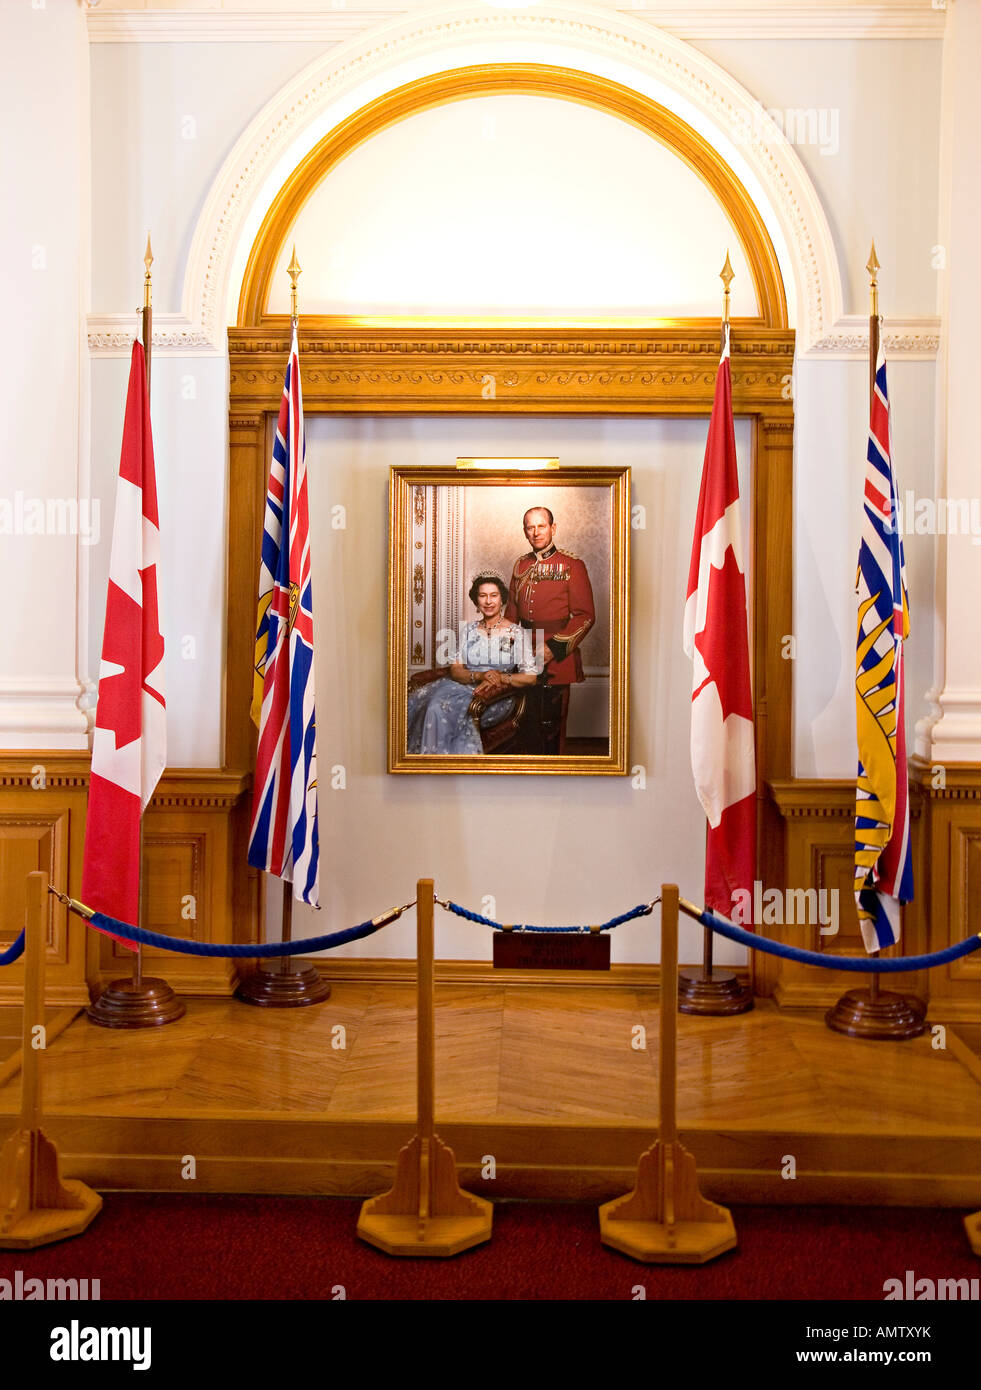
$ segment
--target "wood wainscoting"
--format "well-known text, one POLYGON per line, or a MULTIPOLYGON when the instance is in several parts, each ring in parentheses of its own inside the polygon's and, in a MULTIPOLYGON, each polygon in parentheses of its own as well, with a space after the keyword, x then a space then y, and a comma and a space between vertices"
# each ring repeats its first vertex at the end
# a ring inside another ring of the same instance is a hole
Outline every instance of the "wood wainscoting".
MULTIPOLYGON (((206 942, 255 941, 257 877, 246 865, 249 775, 220 769, 166 769, 144 819, 143 925, 151 929, 206 942)), ((80 896, 89 768, 88 754, 59 751, 34 751, 0 756, 0 949, 10 945, 24 922, 26 874, 42 869, 55 886, 75 897, 80 896)), ((53 1005, 85 1005, 107 980, 128 972, 131 953, 113 940, 93 932, 51 898, 46 965, 46 1003, 53 1005)), ((238 979, 232 961, 175 955, 148 948, 144 952, 147 974, 157 968, 177 991, 201 995, 229 995, 238 979)), ((0 1005, 21 1002, 24 966, 19 962, 0 973, 0 1005)))
MULTIPOLYGON (((940 950, 977 932, 981 923, 981 766, 965 765, 936 768, 913 759, 910 766, 910 798, 914 885, 914 900, 903 909, 901 944, 892 954, 917 955, 940 950)), ((853 896, 855 783, 850 780, 782 780, 768 783, 769 796, 784 822, 782 880, 788 888, 810 888, 837 893, 838 931, 832 934, 815 923, 763 923, 764 934, 808 949, 833 954, 864 956, 853 896)), ((930 1001, 930 1021, 981 1023, 981 952, 942 968, 895 977, 886 987, 913 992, 930 1001)), ((845 990, 866 980, 843 972, 820 970, 769 957, 764 970, 756 970, 757 992, 772 994, 781 1007, 829 1008, 845 990)))

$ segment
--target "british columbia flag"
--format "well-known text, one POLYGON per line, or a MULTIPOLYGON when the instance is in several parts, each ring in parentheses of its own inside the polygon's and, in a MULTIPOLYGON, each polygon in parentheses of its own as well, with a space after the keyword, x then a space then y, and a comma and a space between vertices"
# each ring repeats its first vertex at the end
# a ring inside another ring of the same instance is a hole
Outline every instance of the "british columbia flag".
POLYGON ((319 854, 311 560, 303 416, 296 327, 294 323, 267 489, 260 567, 252 715, 259 728, 248 862, 293 883, 293 898, 319 908, 319 854))
POLYGON ((855 835, 855 894, 860 925, 867 951, 871 953, 900 940, 900 905, 913 898, 904 707, 904 645, 910 630, 904 551, 898 517, 898 489, 891 460, 890 421, 885 358, 880 344, 871 409, 864 494, 863 522, 856 586, 858 601, 856 687, 858 758, 855 835))

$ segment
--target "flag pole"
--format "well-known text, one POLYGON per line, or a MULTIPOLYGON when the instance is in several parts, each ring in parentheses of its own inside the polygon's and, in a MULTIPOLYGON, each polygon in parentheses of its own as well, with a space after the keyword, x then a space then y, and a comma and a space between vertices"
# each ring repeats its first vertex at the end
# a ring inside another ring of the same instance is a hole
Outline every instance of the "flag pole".
MULTIPOLYGON (((297 969, 294 956, 279 957, 278 968, 273 971, 258 968, 242 980, 236 991, 236 997, 244 1002, 261 1007, 298 1007, 322 1002, 330 996, 330 986, 310 961, 301 961, 297 969)), ((284 877, 282 881, 281 942, 292 942, 293 883, 284 877)), ((297 259, 295 243, 288 269, 291 286, 291 332, 298 332, 297 280, 302 268, 297 259)), ((284 498, 285 518, 289 516, 289 496, 284 498)), ((287 529, 285 543, 289 546, 289 533, 287 529)))
POLYGON ((144 259, 145 270, 144 281, 144 302, 141 313, 142 338, 145 358, 148 400, 150 393, 152 335, 152 285, 151 268, 153 261, 149 230, 144 259))
MULTIPOLYGON (((166 981, 160 978, 143 976, 142 944, 137 943, 133 952, 131 981, 122 979, 112 982, 86 1011, 88 1019, 99 1026, 114 1028, 137 1028, 163 1025, 178 1020, 185 1015, 186 1008, 166 981)), ((144 352, 148 411, 150 398, 150 369, 152 338, 152 253, 150 235, 148 231, 144 262, 144 299, 141 311, 141 335, 144 352)), ((143 865, 144 861, 144 812, 141 808, 139 827, 138 870, 138 926, 144 927, 143 865)))
MULTIPOLYGON (((686 967, 678 972, 678 1010, 683 1013, 705 1016, 728 1016, 750 1011, 754 1008, 752 990, 732 970, 716 970, 713 965, 714 933, 705 927, 703 938, 703 959, 701 967, 686 967)), ((723 316, 720 327, 720 354, 725 351, 727 334, 730 330, 730 288, 734 275, 728 249, 720 276, 724 286, 723 316)))
MULTIPOLYGON (((877 272, 880 267, 877 257, 873 238, 866 268, 870 277, 869 361, 869 402, 870 418, 874 400, 876 367, 879 345, 880 324, 879 313, 877 272)), ((878 973, 873 973, 870 980, 869 1003, 874 1010, 879 1003, 880 981, 878 973)))
MULTIPOLYGON (((919 1036, 925 1031, 926 1004, 916 996, 881 990, 879 973, 872 973, 869 988, 849 990, 826 1012, 825 1021, 829 1029, 849 1036, 872 1040, 905 1040, 919 1036)), ((880 321, 877 274, 880 267, 873 239, 866 268, 870 278, 869 358, 869 404, 870 426, 876 386, 876 368, 880 339, 880 321)))
MULTIPOLYGON (((144 300, 141 312, 141 325, 144 354, 148 403, 150 399, 150 375, 152 336, 152 279, 151 268, 153 260, 149 229, 144 260, 145 271, 144 278, 144 300)), ((144 819, 141 811, 139 841, 139 878, 140 882, 139 913, 139 926, 144 926, 143 915, 142 873, 144 857, 144 819)), ((133 954, 133 992, 138 993, 142 986, 142 945, 138 943, 133 954)))

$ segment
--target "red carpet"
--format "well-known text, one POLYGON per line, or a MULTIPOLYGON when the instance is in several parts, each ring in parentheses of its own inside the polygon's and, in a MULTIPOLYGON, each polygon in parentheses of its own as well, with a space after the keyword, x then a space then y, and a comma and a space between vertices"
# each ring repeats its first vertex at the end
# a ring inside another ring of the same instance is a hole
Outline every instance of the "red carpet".
POLYGON ((102 1299, 320 1300, 333 1298, 338 1285, 349 1300, 631 1300, 640 1284, 650 1300, 882 1300, 884 1282, 913 1270, 916 1278, 949 1279, 981 1277, 981 1262, 970 1252, 959 1211, 905 1208, 733 1207, 740 1247, 701 1268, 643 1266, 600 1245, 596 1207, 566 1204, 502 1203, 496 1205, 492 1242, 449 1260, 390 1258, 359 1241, 354 1233, 361 1202, 354 1199, 130 1194, 111 1193, 89 1231, 70 1241, 33 1251, 0 1250, 0 1278, 11 1279, 18 1268, 24 1277, 100 1279, 102 1299))

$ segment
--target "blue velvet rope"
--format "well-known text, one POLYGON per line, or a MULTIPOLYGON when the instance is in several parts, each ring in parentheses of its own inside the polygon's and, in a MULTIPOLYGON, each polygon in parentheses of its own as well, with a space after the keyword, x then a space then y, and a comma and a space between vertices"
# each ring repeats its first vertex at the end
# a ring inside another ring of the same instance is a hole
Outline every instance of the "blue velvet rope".
POLYGON ((981 935, 974 936, 942 950, 918 956, 889 958, 828 955, 784 944, 751 933, 706 909, 698 918, 706 927, 734 942, 765 953, 822 968, 860 973, 888 974, 928 969, 957 960, 981 948, 981 935))
MULTIPOLYGON (((579 934, 588 933, 593 929, 589 926, 540 926, 524 924, 516 924, 512 927, 507 928, 501 923, 480 914, 471 911, 454 902, 437 900, 448 910, 467 920, 490 926, 498 930, 512 930, 518 932, 579 934)), ((636 907, 598 926, 598 931, 606 931, 651 912, 654 904, 644 904, 636 907)))
POLYGON ((153 946, 183 954, 225 958, 270 958, 294 956, 332 948, 368 937, 394 919, 386 913, 378 923, 370 920, 351 928, 328 934, 296 941, 265 944, 224 944, 200 943, 170 936, 132 926, 97 912, 89 919, 91 925, 125 940, 153 946))
POLYGON ((19 935, 9 948, 4 952, 0 954, 0 967, 12 964, 23 954, 25 946, 25 931, 22 929, 19 935))

